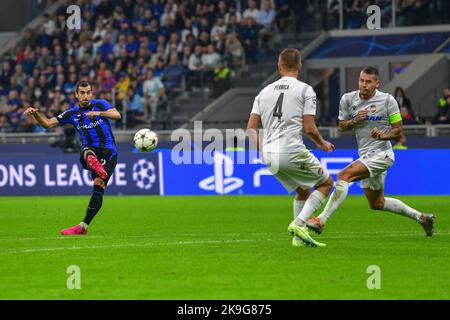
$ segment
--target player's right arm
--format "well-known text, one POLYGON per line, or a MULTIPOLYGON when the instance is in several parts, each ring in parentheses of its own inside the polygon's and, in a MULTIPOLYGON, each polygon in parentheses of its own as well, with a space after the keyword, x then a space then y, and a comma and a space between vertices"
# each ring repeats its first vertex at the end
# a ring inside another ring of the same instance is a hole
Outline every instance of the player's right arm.
POLYGON ((363 110, 359 111, 356 117, 349 120, 343 120, 339 122, 339 126, 342 131, 346 131, 350 130, 356 125, 365 121, 366 115, 367 117, 368 111, 366 110, 363 110))
POLYGON ((335 149, 334 145, 327 141, 323 139, 315 123, 316 105, 316 95, 312 87, 308 87, 305 93, 303 101, 304 105, 303 112, 303 129, 306 135, 315 143, 318 148, 327 152, 331 152, 335 149))
POLYGON ((342 131, 347 131, 352 129, 358 124, 364 122, 368 112, 366 109, 359 111, 355 118, 351 118, 351 116, 350 116, 348 104, 346 100, 346 95, 344 95, 341 99, 339 109, 339 126, 342 131))
POLYGON ((316 146, 322 150, 327 152, 331 152, 335 149, 334 145, 327 141, 323 139, 315 123, 315 116, 313 115, 304 115, 303 117, 303 121, 304 131, 308 136, 316 145, 316 146))
POLYGON ((51 128, 57 126, 59 123, 56 117, 48 118, 42 113, 40 111, 38 108, 29 107, 24 111, 24 115, 27 116, 33 116, 40 125, 45 128, 51 128))

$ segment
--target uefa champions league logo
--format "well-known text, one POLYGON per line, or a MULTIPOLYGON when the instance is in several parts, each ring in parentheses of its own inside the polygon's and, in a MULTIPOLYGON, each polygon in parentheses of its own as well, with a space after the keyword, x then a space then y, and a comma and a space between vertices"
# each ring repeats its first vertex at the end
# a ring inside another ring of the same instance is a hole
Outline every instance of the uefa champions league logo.
POLYGON ((139 189, 148 190, 152 187, 156 180, 155 168, 152 162, 145 159, 141 159, 133 165, 133 179, 139 189))

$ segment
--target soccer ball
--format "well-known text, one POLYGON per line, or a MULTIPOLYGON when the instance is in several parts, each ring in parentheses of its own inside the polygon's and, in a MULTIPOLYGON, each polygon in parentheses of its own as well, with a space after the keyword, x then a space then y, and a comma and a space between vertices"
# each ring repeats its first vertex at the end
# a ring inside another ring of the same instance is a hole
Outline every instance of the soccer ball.
POLYGON ((142 129, 137 132, 136 133, 134 137, 134 145, 138 151, 143 152, 150 152, 155 149, 158 143, 158 138, 155 132, 149 129, 142 129))

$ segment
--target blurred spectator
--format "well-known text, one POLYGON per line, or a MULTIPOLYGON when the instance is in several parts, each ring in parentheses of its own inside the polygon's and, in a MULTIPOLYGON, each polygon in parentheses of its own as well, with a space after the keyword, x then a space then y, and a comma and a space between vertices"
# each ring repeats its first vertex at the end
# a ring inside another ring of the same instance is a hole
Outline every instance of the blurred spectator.
POLYGON ((410 100, 407 98, 403 89, 404 88, 398 87, 395 90, 394 94, 394 98, 395 98, 398 104, 399 108, 404 107, 406 107, 412 114, 412 108, 410 100))
POLYGON ((229 89, 231 85, 230 81, 231 79, 231 72, 229 68, 227 67, 226 62, 225 60, 220 60, 216 68, 214 68, 214 80, 213 78, 214 84, 213 89, 212 98, 217 98, 229 89))
POLYGON ((194 47, 194 51, 190 56, 188 66, 187 79, 188 77, 188 83, 198 87, 202 87, 201 74, 204 70, 205 69, 202 63, 203 48, 199 45, 198 45, 194 47))
POLYGON ((256 1, 254 0, 249 0, 248 3, 248 8, 244 11, 243 18, 253 18, 256 22, 259 18, 259 10, 257 7, 256 1))
POLYGON ((129 88, 126 94, 123 99, 122 103, 125 108, 127 115, 127 126, 133 126, 139 123, 144 122, 144 107, 141 96, 132 88, 129 88))
POLYGON ((146 79, 143 85, 143 92, 144 110, 144 114, 146 118, 150 115, 150 120, 154 121, 156 118, 158 104, 164 99, 165 93, 165 89, 163 84, 158 77, 154 77, 153 70, 149 69, 147 72, 146 79))
POLYGON ((210 83, 214 76, 214 70, 220 62, 221 58, 220 54, 218 54, 215 50, 214 46, 211 43, 207 48, 207 52, 203 54, 201 59, 203 67, 204 79, 205 83, 210 83))
POLYGON ((19 45, 20 48, 27 48, 25 47, 33 48, 35 45, 36 41, 36 37, 32 29, 28 28, 24 31, 24 37, 20 40, 19 45))
POLYGON ((414 125, 419 123, 414 119, 414 118, 411 112, 406 106, 402 106, 401 108, 400 106, 400 111, 402 118, 403 124, 406 125, 414 125))
POLYGON ((427 6, 430 1, 424 0, 401 0, 397 7, 397 25, 399 26, 420 25, 425 24, 427 16, 427 6))
POLYGON ((245 63, 245 51, 242 45, 237 37, 235 33, 231 33, 227 35, 225 48, 226 46, 226 56, 229 62, 229 66, 232 68, 240 69, 245 63))
POLYGON ((101 79, 101 85, 100 87, 101 91, 111 92, 112 90, 115 86, 117 82, 117 81, 114 76, 110 70, 106 70, 105 73, 105 75, 103 79, 101 79))
POLYGON ((240 23, 242 19, 242 15, 241 12, 237 11, 236 4, 235 6, 232 2, 228 8, 228 12, 225 16, 225 23, 228 25, 230 22, 231 17, 234 17, 237 23, 240 23))
POLYGON ((420 124, 421 120, 417 117, 415 115, 409 98, 407 98, 404 91, 402 87, 397 87, 394 92, 394 98, 395 98, 397 102, 402 116, 403 124, 408 125, 420 124))
POLYGON ((191 19, 186 19, 185 23, 184 28, 181 33, 181 41, 184 42, 185 42, 188 35, 190 34, 197 38, 199 34, 199 32, 198 28, 194 25, 193 24, 191 19))
POLYGON ((262 27, 259 32, 259 48, 262 48, 264 43, 273 35, 273 26, 275 18, 275 12, 272 7, 270 0, 262 0, 261 10, 259 11, 259 15, 257 23, 262 27))
POLYGON ((394 146, 393 145, 393 149, 398 150, 406 150, 409 148, 405 145, 406 143, 406 138, 403 133, 401 136, 395 139, 396 142, 394 146))
POLYGON ((227 23, 227 32, 228 34, 232 33, 239 34, 240 28, 241 28, 241 24, 242 18, 241 21, 238 21, 238 19, 236 15, 231 15, 227 23))
POLYGON ((121 71, 119 77, 119 81, 116 83, 115 88, 117 91, 117 99, 122 100, 123 100, 127 92, 130 85, 130 80, 127 74, 128 73, 121 71))
POLYGON ((242 27, 240 31, 241 39, 243 45, 246 51, 246 54, 248 58, 255 62, 257 62, 262 58, 258 50, 258 35, 259 29, 256 24, 255 20, 252 18, 247 18, 243 20, 242 27))
POLYGON ((278 29, 283 32, 285 30, 287 23, 288 19, 290 19, 291 15, 291 8, 288 0, 275 0, 276 10, 277 11, 276 16, 276 21, 278 29))
POLYGON ((191 47, 187 46, 186 45, 183 49, 183 52, 181 58, 181 62, 185 70, 185 72, 187 72, 189 68, 189 60, 192 53, 191 47))
POLYGON ((225 52, 226 48, 226 34, 221 32, 219 32, 219 33, 216 40, 213 43, 215 50, 218 54, 222 56, 225 52))
POLYGON ((2 68, 0 72, 0 82, 4 87, 8 85, 10 77, 13 75, 13 71, 11 67, 11 63, 8 61, 4 61, 2 65, 2 68))
POLYGON ((438 113, 437 113, 433 122, 435 124, 450 124, 450 90, 445 88, 443 97, 439 100, 438 113))
POLYGON ((24 117, 22 126, 22 130, 21 131, 30 133, 35 132, 37 126, 36 125, 35 121, 33 117, 24 117))
POLYGON ((43 16, 43 20, 42 24, 44 29, 45 34, 49 35, 47 36, 52 36, 53 34, 56 30, 56 24, 54 20, 50 19, 50 17, 46 12, 43 16))
POLYGON ((154 76, 159 77, 161 77, 165 67, 165 63, 163 58, 159 58, 153 70, 154 72, 154 76))
POLYGON ((179 63, 177 54, 172 54, 170 58, 170 62, 163 70, 161 78, 167 89, 169 96, 173 97, 172 96, 182 90, 183 80, 184 71, 182 65, 179 63))
POLYGON ((221 58, 220 55, 215 50, 214 46, 211 43, 207 48, 207 52, 202 55, 202 59, 201 60, 206 70, 213 70, 218 64, 221 58))
POLYGON ((225 34, 227 30, 227 27, 223 18, 218 18, 214 26, 211 31, 211 40, 214 41, 218 41, 219 39, 219 35, 220 33, 225 34))
POLYGON ((7 133, 11 132, 12 129, 7 120, 7 119, 6 115, 0 113, 0 133, 7 133))
POLYGON ((20 132, 21 120, 19 114, 15 113, 11 113, 9 119, 9 123, 11 127, 11 131, 9 131, 13 133, 17 132, 20 132))

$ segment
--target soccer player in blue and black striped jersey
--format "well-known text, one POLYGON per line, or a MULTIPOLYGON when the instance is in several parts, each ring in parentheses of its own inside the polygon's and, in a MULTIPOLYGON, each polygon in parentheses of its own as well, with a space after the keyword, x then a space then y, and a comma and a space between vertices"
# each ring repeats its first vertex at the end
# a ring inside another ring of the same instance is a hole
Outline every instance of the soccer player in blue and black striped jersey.
POLYGON ((103 195, 109 179, 113 172, 117 163, 117 150, 113 133, 111 120, 118 120, 122 117, 119 112, 106 101, 93 99, 92 87, 88 81, 79 81, 76 86, 75 95, 80 104, 69 109, 57 116, 49 119, 37 109, 32 107, 28 108, 23 114, 27 116, 30 115, 34 117, 40 125, 46 128, 50 128, 59 125, 73 124, 78 131, 82 141, 80 161, 83 167, 91 172, 94 183, 93 191, 84 220, 78 225, 61 231, 62 235, 86 234, 89 225, 102 206, 103 195))

